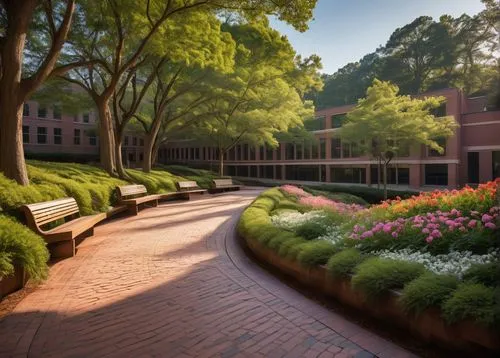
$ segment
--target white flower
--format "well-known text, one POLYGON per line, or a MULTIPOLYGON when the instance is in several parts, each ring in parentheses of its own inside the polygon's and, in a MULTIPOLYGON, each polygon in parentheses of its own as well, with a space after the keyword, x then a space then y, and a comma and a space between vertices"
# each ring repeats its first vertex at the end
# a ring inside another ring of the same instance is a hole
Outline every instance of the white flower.
POLYGON ((297 211, 293 212, 285 212, 278 215, 271 216, 271 221, 274 226, 285 229, 289 230, 293 230, 298 227, 307 222, 326 217, 326 213, 323 211, 313 211, 302 213, 297 211))
POLYGON ((373 254, 382 258, 421 263, 429 270, 437 274, 448 274, 453 275, 461 279, 466 271, 474 264, 484 264, 497 261, 500 253, 500 250, 491 250, 488 254, 478 255, 468 251, 461 252, 453 251, 447 254, 436 255, 434 256, 429 253, 425 253, 418 251, 413 251, 409 249, 404 249, 396 251, 382 250, 383 251, 374 252, 373 254))

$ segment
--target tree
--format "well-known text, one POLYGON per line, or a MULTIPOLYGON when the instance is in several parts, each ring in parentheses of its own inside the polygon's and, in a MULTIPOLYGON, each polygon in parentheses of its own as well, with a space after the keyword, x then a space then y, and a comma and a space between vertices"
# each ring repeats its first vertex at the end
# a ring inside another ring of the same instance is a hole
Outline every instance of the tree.
POLYGON ((219 165, 219 173, 223 176, 224 157, 227 152, 241 142, 256 145, 268 144, 276 147, 277 141, 273 134, 286 131, 290 128, 302 125, 303 119, 313 114, 313 107, 302 100, 301 95, 314 86, 319 87, 321 83, 317 70, 320 65, 317 58, 302 59, 297 58, 287 39, 270 28, 266 19, 244 23, 227 25, 227 29, 237 44, 237 48, 234 72, 229 75, 214 71, 210 71, 204 82, 212 88, 212 99, 201 106, 201 113, 197 115, 202 117, 194 129, 194 135, 201 140, 207 140, 218 149, 219 165))
POLYGON ((59 67, 57 61, 70 30, 75 8, 75 0, 58 1, 20 0, 3 0, 0 8, 2 32, 0 46, 0 169, 6 177, 16 180, 20 184, 27 185, 29 181, 25 163, 22 136, 22 118, 23 105, 27 98, 51 76, 55 73, 60 73, 69 69, 71 65, 59 67), (35 41, 38 51, 30 53, 28 57, 29 63, 23 63, 26 52, 25 47, 33 46, 35 41))
MULTIPOLYGON (((307 22, 311 17, 316 0, 295 0, 284 3, 268 0, 257 2, 250 0, 227 0, 223 2, 216 0, 169 1, 157 0, 138 1, 134 0, 107 0, 96 3, 88 0, 81 5, 82 14, 79 18, 78 31, 72 42, 72 56, 88 59, 94 65, 80 68, 65 76, 66 80, 77 84, 84 88, 94 100, 99 113, 100 133, 101 164, 111 175, 116 173, 116 149, 110 104, 113 94, 128 72, 140 62, 142 56, 153 53, 163 55, 171 43, 178 40, 172 31, 175 27, 175 22, 180 23, 194 12, 200 15, 212 16, 215 12, 225 10, 237 12, 247 18, 256 18, 265 14, 273 14, 290 23, 303 32, 307 27, 307 22)), ((199 24, 191 22, 185 29, 194 31, 199 24)), ((189 52, 189 40, 184 45, 184 50, 189 52)))
POLYGON ((436 139, 451 137, 458 125, 452 117, 436 117, 429 112, 438 107, 444 101, 444 97, 431 97, 419 99, 398 95, 399 89, 396 85, 375 79, 372 86, 367 89, 366 98, 360 99, 356 107, 347 114, 346 121, 339 132, 340 138, 347 142, 359 144, 361 151, 369 154, 382 164, 383 170, 384 197, 387 198, 387 167, 396 154, 409 146, 417 144, 427 146, 442 153, 443 149, 436 139))

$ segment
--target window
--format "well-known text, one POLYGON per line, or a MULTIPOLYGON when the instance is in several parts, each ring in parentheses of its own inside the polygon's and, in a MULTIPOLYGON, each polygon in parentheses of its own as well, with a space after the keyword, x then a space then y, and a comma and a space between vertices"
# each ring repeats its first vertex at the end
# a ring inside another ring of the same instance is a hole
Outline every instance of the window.
POLYGON ((290 143, 287 143, 286 146, 285 156, 285 160, 294 160, 294 144, 290 143))
POLYGON ((366 168, 336 167, 331 167, 330 172, 331 170, 331 181, 339 183, 345 183, 366 184, 366 168))
POLYGON ((332 138, 331 141, 331 157, 332 159, 336 159, 341 158, 341 153, 342 149, 341 142, 340 138, 332 138))
POLYGON ((302 144, 297 144, 295 145, 296 155, 296 159, 298 160, 302 160, 303 158, 302 144))
MULTIPOLYGON (((266 146, 266 160, 273 160, 273 156, 274 150, 270 147, 266 146)), ((270 166, 265 167, 267 168, 270 166)))
POLYGON ((304 126, 307 131, 312 131, 321 130, 325 129, 325 117, 323 116, 324 117, 320 117, 312 119, 311 119, 304 121, 304 126))
POLYGON ((23 108, 23 116, 26 117, 30 115, 30 108, 28 104, 26 103, 24 103, 23 108))
POLYGON ((53 108, 53 118, 59 120, 61 120, 62 116, 62 114, 60 106, 56 105, 54 105, 53 108))
POLYGON ((431 113, 432 114, 437 117, 442 117, 446 116, 446 103, 442 103, 440 106, 430 111, 431 113))
POLYGON ((443 147, 443 152, 441 153, 440 154, 437 150, 429 148, 428 151, 428 156, 432 157, 445 156, 446 154, 446 138, 441 138, 443 137, 435 139, 435 140, 442 149, 443 147))
POLYGON ((200 158, 200 148, 196 147, 198 148, 195 148, 195 159, 199 160, 200 158))
POLYGON ((259 148, 259 152, 260 160, 265 160, 265 148, 264 146, 260 146, 259 148))
POLYGON ((124 146, 128 146, 129 144, 129 137, 127 136, 125 136, 124 141, 124 146))
POLYGON ((326 139, 322 138, 320 140, 320 159, 326 159, 326 139))
POLYGON ((94 146, 98 145, 97 144, 97 140, 96 136, 92 135, 94 136, 89 136, 89 145, 94 146))
POLYGON ((29 143, 30 141, 29 126, 24 126, 22 127, 23 139, 23 143, 29 143))
POLYGON ((141 137, 139 141, 140 145, 140 146, 144 146, 144 139, 142 138, 141 137))
POLYGON ((38 111, 38 118, 46 118, 47 116, 47 109, 44 107, 39 106, 38 111))
POLYGON ((143 160, 143 156, 144 158, 143 153, 140 153, 139 156, 139 161, 142 162, 143 160))
POLYGON ((53 129, 54 139, 54 144, 59 145, 63 144, 62 143, 62 129, 60 128, 55 128, 53 129))
POLYGON ((337 114, 332 116, 331 118, 332 124, 332 128, 340 128, 344 122, 346 118, 346 114, 345 113, 343 114, 337 114))
POLYGON ((132 141, 132 145, 135 146, 137 146, 137 137, 133 137, 132 141))
POLYGON ((311 151, 312 155, 312 159, 318 159, 319 149, 317 142, 316 144, 315 142, 312 146, 311 151))
POLYGON ((83 123, 89 123, 90 116, 89 113, 84 113, 83 116, 83 123))
POLYGON ((468 183, 479 183, 479 152, 468 152, 467 154, 468 176, 468 183))
POLYGON ((37 127, 37 143, 40 144, 46 144, 47 142, 47 128, 45 127, 37 127))
POLYGON ((350 144, 351 150, 351 157, 355 158, 361 156, 361 149, 359 144, 357 143, 352 143, 350 144))
POLYGON ((313 181, 320 181, 320 166, 315 165, 286 165, 285 168, 285 178, 283 179, 290 180, 313 181))
POLYGON ((254 145, 253 147, 252 145, 249 149, 250 152, 249 155, 250 160, 256 160, 256 153, 254 145))
POLYGON ((425 185, 441 185, 445 186, 448 185, 448 164, 426 164, 425 167, 425 185))
POLYGON ((277 156, 276 159, 279 160, 281 160, 281 144, 279 144, 277 148, 277 154, 276 152, 277 156))
POLYGON ((311 146, 308 144, 304 144, 304 159, 310 159, 311 155, 311 146))
POLYGON ((493 151, 492 154, 492 175, 493 173, 492 179, 500 178, 500 151, 493 151))
POLYGON ((278 166, 275 166, 276 175, 276 179, 281 180, 282 178, 282 166, 280 165, 276 165, 278 166))
POLYGON ((189 159, 193 160, 194 158, 194 148, 190 148, 189 157, 189 159))
MULTIPOLYGON (((393 166, 392 165, 387 168, 387 184, 404 185, 409 185, 409 168, 405 167, 393 166)), ((378 180, 378 165, 371 165, 371 184, 377 184, 378 180)), ((383 166, 382 169, 380 179, 380 184, 384 183, 383 182, 383 166)))
POLYGON ((80 145, 81 141, 81 133, 80 129, 74 129, 74 145, 80 145))
POLYGON ((257 166, 250 166, 249 169, 250 167, 249 176, 252 177, 257 178, 258 176, 257 170, 257 166))

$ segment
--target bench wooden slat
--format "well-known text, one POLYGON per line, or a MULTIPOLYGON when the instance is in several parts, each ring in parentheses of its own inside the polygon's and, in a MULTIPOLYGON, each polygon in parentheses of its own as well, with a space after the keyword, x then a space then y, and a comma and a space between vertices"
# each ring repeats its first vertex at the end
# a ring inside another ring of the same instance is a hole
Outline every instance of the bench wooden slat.
POLYGON ((42 217, 54 212, 59 211, 65 210, 71 208, 75 209, 74 208, 78 209, 78 205, 74 202, 70 202, 62 204, 55 207, 46 207, 42 209, 32 210, 31 211, 35 217, 42 217))
POLYGON ((43 202, 34 203, 25 205, 25 206, 29 207, 31 211, 35 211, 46 208, 50 208, 55 206, 62 205, 65 203, 74 203, 76 202, 74 198, 70 197, 66 198, 64 198, 43 202))
POLYGON ((38 226, 41 226, 64 218, 73 215, 80 212, 77 210, 72 209, 67 209, 69 210, 57 212, 57 215, 48 215, 41 218, 35 218, 35 220, 38 226))
POLYGON ((26 209, 24 210, 28 210, 35 225, 38 227, 48 223, 56 221, 75 214, 79 214, 79 209, 75 199, 73 198, 65 198, 67 199, 55 200, 50 202, 46 202, 34 204, 25 205, 26 209))
POLYGON ((143 185, 127 185, 125 186, 121 186, 117 187, 118 193, 121 199, 122 199, 129 196, 136 195, 143 195, 147 194, 147 190, 145 186, 143 185))

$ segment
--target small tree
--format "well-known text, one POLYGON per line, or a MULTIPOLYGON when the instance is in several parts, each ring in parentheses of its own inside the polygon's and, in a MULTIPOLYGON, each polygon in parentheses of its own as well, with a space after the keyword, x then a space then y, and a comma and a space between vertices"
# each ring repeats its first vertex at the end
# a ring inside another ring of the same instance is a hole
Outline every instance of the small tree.
POLYGON ((375 79, 371 87, 369 87, 365 98, 359 100, 357 105, 347 116, 347 120, 339 132, 342 140, 358 144, 362 151, 371 155, 376 158, 383 168, 384 197, 387 198, 387 167, 396 154, 411 145, 422 144, 440 152, 444 150, 437 142, 437 138, 447 138, 453 135, 458 125, 451 116, 437 118, 430 111, 440 106, 445 99, 441 97, 432 97, 421 99, 416 99, 409 96, 398 96, 399 88, 393 84, 375 79))

